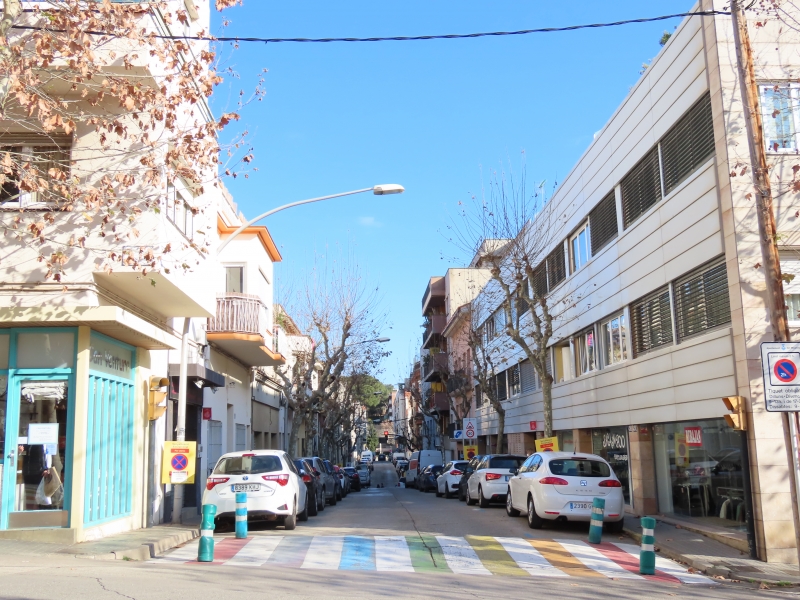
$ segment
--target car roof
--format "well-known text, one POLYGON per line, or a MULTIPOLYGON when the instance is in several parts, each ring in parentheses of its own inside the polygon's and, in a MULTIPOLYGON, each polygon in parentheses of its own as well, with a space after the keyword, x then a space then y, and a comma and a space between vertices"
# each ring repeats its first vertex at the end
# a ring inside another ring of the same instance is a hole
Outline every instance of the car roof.
POLYGON ((546 451, 536 453, 549 460, 558 459, 562 459, 581 458, 585 459, 598 460, 604 462, 608 462, 603 458, 595 454, 579 452, 555 452, 546 451))
POLYGON ((286 453, 282 450, 274 450, 262 449, 260 450, 254 450, 236 451, 223 454, 220 458, 232 458, 239 457, 247 455, 254 455, 263 456, 265 455, 282 456, 286 453))

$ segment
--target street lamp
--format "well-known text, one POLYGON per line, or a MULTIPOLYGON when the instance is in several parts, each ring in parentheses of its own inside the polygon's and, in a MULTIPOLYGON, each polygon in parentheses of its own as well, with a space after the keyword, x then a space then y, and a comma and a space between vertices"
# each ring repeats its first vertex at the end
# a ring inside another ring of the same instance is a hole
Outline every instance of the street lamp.
POLYGON ((390 341, 390 338, 383 337, 379 338, 348 343, 343 346, 346 347, 372 342, 385 343, 390 341))
POLYGON ((237 236, 245 229, 261 219, 291 207, 345 196, 372 191, 374 195, 386 195, 403 193, 405 190, 403 186, 398 184, 383 184, 367 188, 315 198, 308 199, 286 204, 270 210, 254 218, 242 225, 229 236, 218 248, 219 253, 237 236))

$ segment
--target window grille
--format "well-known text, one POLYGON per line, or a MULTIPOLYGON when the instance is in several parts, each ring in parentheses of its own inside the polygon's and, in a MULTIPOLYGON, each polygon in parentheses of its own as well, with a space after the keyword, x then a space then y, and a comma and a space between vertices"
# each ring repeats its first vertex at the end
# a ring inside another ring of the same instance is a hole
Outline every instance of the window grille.
POLYGON ((669 194, 674 189, 714 153, 714 143, 713 120, 711 108, 710 95, 707 93, 674 125, 661 141, 661 153, 664 176, 665 193, 669 194))
POLYGON ((535 369, 530 360, 522 361, 519 366, 520 370, 521 390, 523 393, 535 390, 537 388, 536 373, 535 369))
POLYGON ((589 218, 592 256, 596 254, 612 240, 618 236, 618 229, 615 196, 614 190, 599 202, 590 213, 589 218))
POLYGON ((673 343, 669 288, 665 287, 631 305, 631 312, 634 353, 637 356, 659 347, 673 343))
POLYGON ((726 265, 723 260, 718 260, 678 280, 674 285, 676 308, 677 332, 680 340, 688 338, 715 327, 730 323, 731 318, 726 265))
POLYGON ((796 83, 786 82, 759 85, 765 143, 768 151, 775 153, 798 153, 798 134, 800 127, 800 86, 796 83))
POLYGON ((661 191, 658 152, 658 148, 654 147, 625 177, 621 182, 622 202, 624 227, 627 228, 651 207, 661 200, 661 191))
POLYGON ((546 259, 548 280, 548 289, 552 290, 562 281, 566 278, 566 269, 564 252, 564 248, 563 244, 559 244, 550 254, 546 259))

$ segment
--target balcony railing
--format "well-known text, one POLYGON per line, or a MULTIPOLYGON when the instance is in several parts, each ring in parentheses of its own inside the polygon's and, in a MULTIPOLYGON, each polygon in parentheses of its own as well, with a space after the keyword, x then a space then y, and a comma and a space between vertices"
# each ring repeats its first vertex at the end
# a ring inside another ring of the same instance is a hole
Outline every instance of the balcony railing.
POLYGON ((448 368, 448 355, 440 352, 435 354, 428 354, 423 358, 422 367, 422 379, 426 381, 435 374, 446 373, 448 368))
POLYGON ((264 343, 271 351, 276 351, 276 337, 273 332, 272 324, 269 320, 269 314, 267 308, 258 296, 238 293, 219 294, 217 299, 216 316, 208 319, 207 332, 212 333, 238 333, 250 335, 259 335, 264 339, 264 343))
POLYGON ((441 334, 444 330, 447 323, 447 315, 432 315, 425 320, 427 320, 423 335, 423 348, 429 348, 435 344, 431 343, 436 340, 436 336, 441 334))

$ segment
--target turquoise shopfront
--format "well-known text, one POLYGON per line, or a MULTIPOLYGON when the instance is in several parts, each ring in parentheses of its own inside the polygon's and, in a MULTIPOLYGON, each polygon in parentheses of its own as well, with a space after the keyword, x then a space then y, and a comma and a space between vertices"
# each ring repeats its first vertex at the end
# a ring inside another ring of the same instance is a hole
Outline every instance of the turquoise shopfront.
POLYGON ((0 530, 21 530, 49 528, 87 529, 130 516, 133 508, 134 478, 136 348, 84 327, 4 329, 0 334, 0 447, 3 451, 0 496, 0 530))

